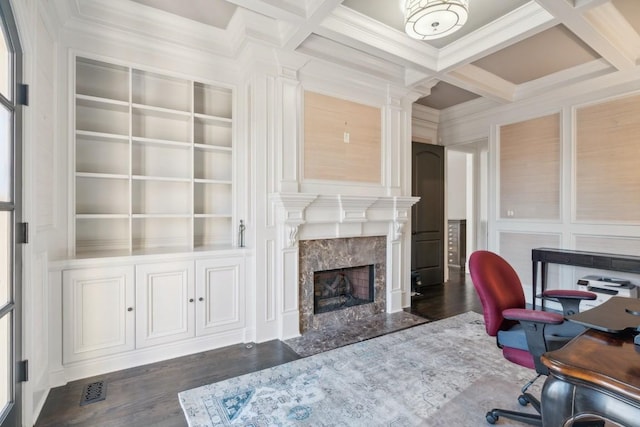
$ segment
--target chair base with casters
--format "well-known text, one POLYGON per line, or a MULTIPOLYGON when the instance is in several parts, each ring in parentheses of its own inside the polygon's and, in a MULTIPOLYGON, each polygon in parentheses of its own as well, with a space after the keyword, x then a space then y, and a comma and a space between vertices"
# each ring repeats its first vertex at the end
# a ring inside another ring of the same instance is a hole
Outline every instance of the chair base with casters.
POLYGON ((537 413, 527 413, 510 410, 495 408, 492 409, 486 413, 486 421, 490 424, 495 424, 501 416, 517 421, 523 422, 532 425, 542 426, 541 407, 540 401, 533 395, 527 392, 528 388, 542 375, 538 374, 537 376, 528 382, 522 387, 521 392, 522 394, 517 398, 521 406, 527 406, 529 403, 535 409, 537 413))

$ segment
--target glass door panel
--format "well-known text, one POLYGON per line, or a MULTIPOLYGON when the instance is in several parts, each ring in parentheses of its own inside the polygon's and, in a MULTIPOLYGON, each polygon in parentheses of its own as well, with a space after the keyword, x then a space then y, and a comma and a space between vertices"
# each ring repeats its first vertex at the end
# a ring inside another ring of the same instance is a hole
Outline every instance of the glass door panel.
POLYGON ((21 275, 21 252, 16 250, 16 240, 14 234, 16 224, 21 218, 21 210, 20 195, 22 190, 20 184, 21 164, 20 159, 21 109, 16 104, 15 87, 19 77, 21 60, 17 30, 11 9, 10 0, 0 0, 0 427, 21 425, 21 398, 22 388, 16 373, 16 368, 21 358, 21 275))
POLYGON ((12 165, 13 161, 12 148, 13 144, 12 131, 12 112, 8 110, 6 106, 2 105, 0 108, 0 202, 7 202, 11 201, 11 191, 13 171, 12 165))
POLYGON ((0 30, 0 93, 6 98, 10 100, 12 99, 12 94, 10 89, 12 86, 12 74, 11 65, 12 52, 8 45, 6 36, 3 29, 0 30))
POLYGON ((11 324, 10 319, 12 312, 10 311, 0 318, 0 419, 4 417, 5 413, 9 408, 12 399, 11 398, 10 387, 12 383, 12 372, 10 368, 12 358, 10 352, 12 339, 11 334, 11 324))
POLYGON ((12 240, 11 235, 11 216, 9 211, 0 211, 0 310, 10 302, 11 294, 11 244, 12 240))

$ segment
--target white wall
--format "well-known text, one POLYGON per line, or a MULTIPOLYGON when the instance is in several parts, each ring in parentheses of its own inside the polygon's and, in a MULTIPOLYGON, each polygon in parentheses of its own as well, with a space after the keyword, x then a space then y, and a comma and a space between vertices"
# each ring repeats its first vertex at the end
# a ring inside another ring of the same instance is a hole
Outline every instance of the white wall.
POLYGON ((467 219, 467 192, 468 176, 467 169, 468 155, 463 152, 447 150, 446 173, 446 182, 447 214, 447 219, 467 219))

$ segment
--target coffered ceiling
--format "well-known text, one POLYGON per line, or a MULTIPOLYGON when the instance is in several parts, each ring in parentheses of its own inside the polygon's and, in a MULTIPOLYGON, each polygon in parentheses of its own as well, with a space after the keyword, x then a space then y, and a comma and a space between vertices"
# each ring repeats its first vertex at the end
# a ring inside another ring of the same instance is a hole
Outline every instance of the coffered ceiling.
POLYGON ((423 41, 413 40, 403 32, 402 0, 180 0, 49 0, 63 26, 81 22, 112 26, 118 29, 176 43, 233 58, 239 55, 247 40, 282 50, 293 51, 349 69, 363 71, 399 85, 414 88, 424 94, 418 103, 440 110, 481 98, 497 103, 508 103, 592 79, 636 72, 640 55, 640 0, 469 0, 470 18, 461 30, 442 39, 423 41))

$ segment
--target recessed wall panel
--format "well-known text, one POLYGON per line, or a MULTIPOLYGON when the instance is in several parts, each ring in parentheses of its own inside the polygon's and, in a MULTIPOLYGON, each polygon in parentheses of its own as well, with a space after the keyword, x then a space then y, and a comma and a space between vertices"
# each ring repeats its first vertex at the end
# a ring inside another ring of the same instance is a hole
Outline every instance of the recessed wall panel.
POLYGON ((305 92, 304 111, 304 178, 309 179, 381 183, 381 109, 312 92, 305 92))
POLYGON ((640 95, 636 95, 577 109, 576 114, 576 174, 575 178, 576 194, 575 216, 577 221, 640 221, 640 169, 638 161, 640 157, 640 95))
POLYGON ((560 114, 547 116, 502 126, 500 130, 500 217, 519 219, 559 219, 560 215, 560 114))

